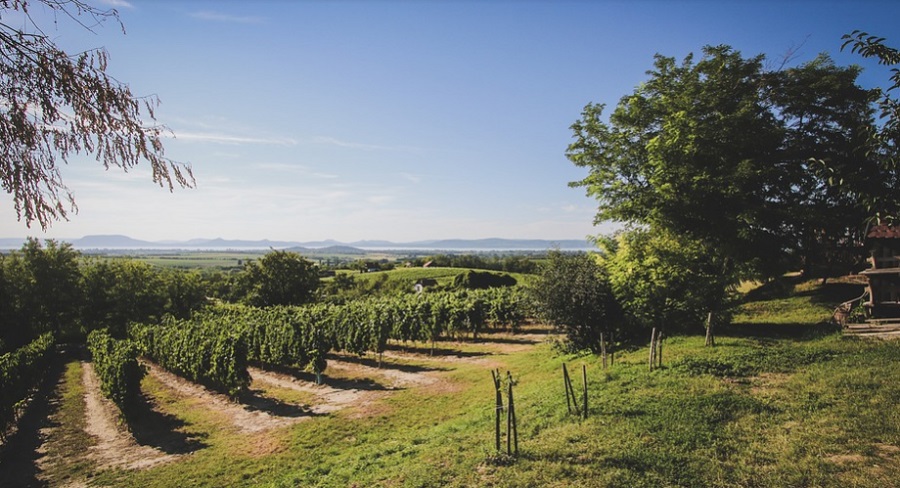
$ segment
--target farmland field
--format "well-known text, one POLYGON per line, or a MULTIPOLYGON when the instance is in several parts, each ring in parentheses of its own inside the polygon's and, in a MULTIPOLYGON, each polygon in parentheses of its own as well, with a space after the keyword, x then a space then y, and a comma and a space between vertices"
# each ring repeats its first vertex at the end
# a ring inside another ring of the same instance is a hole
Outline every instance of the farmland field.
POLYGON ((439 340, 433 353, 422 343, 391 343, 380 366, 376 357, 330 354, 324 385, 315 385, 312 373, 296 370, 264 371, 251 368, 250 396, 237 401, 187 382, 152 365, 141 386, 144 398, 141 414, 125 424, 118 423, 114 406, 98 400, 83 358, 71 356, 56 370, 59 382, 34 406, 48 415, 23 427, 5 451, 0 480, 59 486, 367 486, 836 486, 891 487, 900 479, 900 360, 900 343, 847 339, 823 323, 829 316, 825 302, 839 285, 804 284, 784 297, 766 297, 744 304, 736 325, 719 335, 717 348, 704 348, 701 335, 668 338, 663 347, 663 368, 650 372, 647 367, 647 347, 617 352, 614 364, 604 371, 598 356, 559 354, 554 348, 552 330, 539 324, 526 325, 520 333, 497 332, 480 335, 479 342, 439 340), (492 370, 513 373, 521 455, 515 460, 495 453, 492 370), (588 373, 589 415, 585 420, 567 413, 561 370, 564 363, 574 372, 580 392, 582 364, 588 373), (752 319, 756 310, 771 310, 771 321, 752 319), (778 334, 779 327, 789 327, 790 334, 778 334), (788 314, 791 320, 778 320, 777 314, 788 314), (34 441, 40 429, 44 444, 34 441))

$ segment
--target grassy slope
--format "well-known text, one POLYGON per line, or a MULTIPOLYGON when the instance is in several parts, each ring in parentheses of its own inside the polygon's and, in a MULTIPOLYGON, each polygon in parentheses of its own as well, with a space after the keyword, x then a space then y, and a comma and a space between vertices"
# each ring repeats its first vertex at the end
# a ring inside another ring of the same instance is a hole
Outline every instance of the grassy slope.
POLYGON ((764 296, 745 305, 733 336, 720 335, 716 349, 704 348, 702 337, 676 337, 665 342, 663 370, 646 371, 647 348, 618 354, 615 365, 603 372, 597 357, 557 355, 548 343, 527 351, 479 356, 502 348, 502 342, 479 344, 442 343, 441 347, 459 349, 478 361, 417 361, 420 365, 440 369, 441 382, 398 391, 382 400, 263 435, 240 434, 207 409, 174 395, 149 378, 143 387, 166 412, 185 420, 184 432, 203 439, 205 447, 175 463, 140 472, 107 471, 94 476, 93 483, 121 486, 761 486, 897 486, 900 475, 900 376, 900 342, 864 342, 825 333, 814 324, 829 317, 831 305, 824 298, 833 290, 807 286, 778 296, 764 296), (516 397, 522 456, 512 465, 491 464, 493 425, 491 366, 512 371, 517 380, 516 397), (584 363, 589 373, 590 417, 584 421, 567 415, 560 370, 564 361, 575 371, 584 363), (783 324, 798 335, 791 337, 769 333, 783 324), (762 321, 758 310, 778 310, 762 321), (766 331, 765 337, 746 333, 755 328, 766 331))

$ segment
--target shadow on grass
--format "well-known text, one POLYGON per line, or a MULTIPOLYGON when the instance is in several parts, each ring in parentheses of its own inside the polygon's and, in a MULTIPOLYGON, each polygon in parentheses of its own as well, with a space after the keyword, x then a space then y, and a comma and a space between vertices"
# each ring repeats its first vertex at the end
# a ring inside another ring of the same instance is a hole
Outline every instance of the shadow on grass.
POLYGON ((261 390, 251 390, 240 398, 240 403, 246 406, 248 410, 255 411, 261 411, 277 417, 297 418, 300 417, 313 417, 318 415, 307 408, 300 405, 285 402, 269 397, 263 395, 261 390))
MULTIPOLYGON (((387 351, 392 351, 422 355, 422 356, 472 358, 477 357, 483 357, 491 354, 487 352, 463 351, 456 349, 441 347, 432 348, 427 345, 421 346, 417 345, 389 344, 386 348, 387 351)), ((447 339, 436 344, 447 343, 447 339)), ((472 344, 471 340, 466 340, 465 343, 472 344)))
MULTIPOLYGON (((350 390, 377 391, 384 391, 394 389, 368 378, 356 379, 345 379, 332 377, 328 375, 327 366, 322 378, 324 384, 337 389, 350 390)), ((304 382, 316 384, 316 374, 293 367, 279 366, 281 367, 268 367, 263 369, 283 374, 304 382)))
POLYGON ((822 323, 814 324, 792 323, 742 323, 720 326, 716 332, 716 337, 727 337, 750 338, 765 340, 790 339, 801 341, 807 341, 817 339, 840 331, 840 326, 830 323, 822 323))
POLYGON ((189 425, 183 420, 175 416, 158 411, 155 407, 154 400, 142 394, 126 415, 126 421, 134 439, 138 444, 152 447, 168 454, 187 454, 208 447, 204 440, 208 436, 204 433, 186 433, 183 429, 189 425))
POLYGON ((388 369, 400 371, 408 373, 420 373, 436 371, 447 371, 446 368, 396 363, 392 362, 388 359, 379 362, 376 358, 367 356, 362 357, 350 355, 345 356, 334 356, 328 358, 343 362, 357 364, 378 369, 388 369))
POLYGON ((484 343, 524 345, 530 345, 542 343, 542 340, 537 340, 533 338, 525 337, 516 337, 515 335, 499 336, 490 335, 486 336, 479 336, 477 340, 470 341, 477 344, 480 343, 484 343))
POLYGON ((858 297, 863 293, 865 286, 861 284, 842 282, 827 282, 823 285, 817 284, 801 291, 795 291, 796 286, 808 280, 798 276, 787 276, 766 283, 748 292, 744 297, 744 303, 796 297, 809 297, 813 303, 826 303, 836 305, 858 297))

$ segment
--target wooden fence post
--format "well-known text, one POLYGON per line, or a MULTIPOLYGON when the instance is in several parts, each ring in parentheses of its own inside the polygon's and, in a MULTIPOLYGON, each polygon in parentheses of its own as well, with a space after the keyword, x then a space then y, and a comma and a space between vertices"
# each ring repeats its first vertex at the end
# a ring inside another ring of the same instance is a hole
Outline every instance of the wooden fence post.
POLYGON ((493 369, 491 372, 495 389, 495 446, 497 451, 499 452, 501 448, 501 417, 503 409, 502 392, 500 380, 501 380, 499 369, 495 372, 493 369))
POLYGON ((656 365, 662 370, 662 342, 663 334, 660 330, 656 337, 656 365))
POLYGON ((602 367, 605 371, 607 368, 607 351, 605 339, 603 332, 600 335, 600 341, 602 360, 602 367))
POLYGON ((507 371, 508 385, 508 425, 511 427, 508 427, 507 438, 508 454, 518 456, 518 442, 517 419, 515 409, 513 390, 514 381, 510 373, 507 371), (511 453, 509 450, 509 443, 511 437, 514 449, 511 453))
POLYGON ((583 381, 583 418, 587 419, 588 413, 588 395, 587 382, 586 369, 586 365, 582 365, 583 381))
POLYGON ((648 364, 649 366, 649 371, 653 371, 655 363, 656 328, 654 327, 652 330, 650 343, 648 364))

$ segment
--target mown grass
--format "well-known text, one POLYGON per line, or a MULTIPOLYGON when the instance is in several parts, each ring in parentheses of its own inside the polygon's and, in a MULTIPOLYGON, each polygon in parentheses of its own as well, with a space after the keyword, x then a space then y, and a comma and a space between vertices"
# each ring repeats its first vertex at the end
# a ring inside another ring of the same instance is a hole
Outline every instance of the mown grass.
MULTIPOLYGON (((418 364, 438 381, 389 393, 378 400, 263 434, 249 435, 238 432, 205 406, 172 393, 150 379, 143 386, 165 412, 184 420, 186 430, 204 438, 205 447, 172 463, 144 471, 109 471, 95 475, 92 483, 115 486, 425 486, 770 487, 897 487, 900 471, 900 341, 874 342, 845 338, 820 324, 830 316, 829 287, 800 284, 781 297, 751 296, 738 313, 738 325, 719 336, 716 348, 704 348, 702 336, 670 337, 664 344, 662 369, 647 370, 647 348, 617 352, 615 364, 603 371, 600 359, 590 355, 560 355, 548 342, 528 349, 511 348, 500 334, 481 343, 442 342, 440 349, 458 351, 460 358, 441 356, 403 361, 406 366, 418 364), (498 462, 493 449, 493 388, 489 371, 493 367, 514 374, 521 455, 511 463, 498 462), (567 363, 580 394, 582 364, 588 371, 589 416, 585 420, 567 413, 561 369, 567 363), (753 310, 778 309, 793 318, 779 322, 779 312, 757 323, 753 310), (788 333, 772 333, 782 326, 788 333)), ((283 392, 273 388, 265 393, 276 397, 283 392)))

